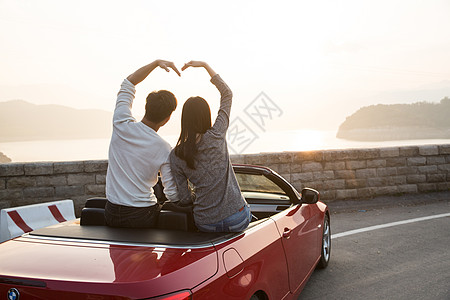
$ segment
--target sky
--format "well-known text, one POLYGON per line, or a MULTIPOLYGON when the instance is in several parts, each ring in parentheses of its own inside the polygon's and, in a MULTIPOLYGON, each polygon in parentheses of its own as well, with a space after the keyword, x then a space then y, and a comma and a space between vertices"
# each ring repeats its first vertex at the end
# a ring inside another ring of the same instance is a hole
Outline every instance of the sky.
MULTIPOLYGON (((140 67, 157 59, 172 60, 180 69, 185 62, 192 60, 204 60, 224 79, 234 92, 232 115, 246 121, 245 109, 263 92, 280 110, 264 130, 336 129, 346 118, 361 107, 376 104, 411 103, 419 101, 437 102, 450 94, 450 1, 388 0, 296 1, 112 1, 0 0, 0 101, 22 99, 35 104, 57 104, 83 109, 100 109, 113 111, 117 92, 123 79, 140 67)), ((154 71, 145 81, 138 85, 133 111, 136 116, 143 116, 145 96, 152 90, 168 89, 176 95, 180 104, 170 123, 178 125, 183 102, 190 96, 201 96, 208 100, 214 113, 218 108, 219 97, 205 70, 189 69, 183 72, 181 78, 160 69, 154 71)))

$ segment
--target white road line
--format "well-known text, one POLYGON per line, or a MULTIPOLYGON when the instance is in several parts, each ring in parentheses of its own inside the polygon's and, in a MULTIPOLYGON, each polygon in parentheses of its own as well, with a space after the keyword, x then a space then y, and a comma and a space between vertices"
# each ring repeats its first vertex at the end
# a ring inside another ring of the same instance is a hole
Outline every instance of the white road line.
POLYGON ((333 239, 346 236, 369 231, 400 225, 406 224, 423 221, 433 219, 445 217, 450 217, 450 213, 447 213, 443 214, 429 216, 411 219, 400 221, 389 223, 362 228, 335 234, 332 234, 331 238, 333 239))

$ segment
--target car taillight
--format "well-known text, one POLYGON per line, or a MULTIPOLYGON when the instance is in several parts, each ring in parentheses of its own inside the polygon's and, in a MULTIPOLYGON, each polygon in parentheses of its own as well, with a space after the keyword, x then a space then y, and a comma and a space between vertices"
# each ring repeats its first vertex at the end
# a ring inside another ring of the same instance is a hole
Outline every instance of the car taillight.
POLYGON ((192 295, 190 291, 186 290, 182 291, 181 291, 153 298, 149 298, 149 300, 190 300, 192 299, 192 295))

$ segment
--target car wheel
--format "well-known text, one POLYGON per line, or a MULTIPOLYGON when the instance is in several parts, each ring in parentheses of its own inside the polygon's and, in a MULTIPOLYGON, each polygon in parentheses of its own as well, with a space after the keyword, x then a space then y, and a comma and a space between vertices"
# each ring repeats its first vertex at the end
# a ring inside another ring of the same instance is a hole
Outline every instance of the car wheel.
POLYGON ((322 238, 321 257, 317 267, 322 269, 327 267, 328 264, 330 259, 331 249, 331 229, 328 215, 325 215, 322 238))
POLYGON ((268 299, 267 295, 263 292, 261 291, 259 291, 254 294, 253 294, 249 300, 268 300, 268 299))

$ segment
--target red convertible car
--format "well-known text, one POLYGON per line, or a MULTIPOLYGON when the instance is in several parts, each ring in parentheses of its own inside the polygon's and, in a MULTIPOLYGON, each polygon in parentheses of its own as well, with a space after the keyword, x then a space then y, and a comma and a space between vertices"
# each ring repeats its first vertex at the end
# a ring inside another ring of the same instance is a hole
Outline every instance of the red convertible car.
POLYGON ((112 228, 104 226, 103 210, 106 199, 92 199, 87 202, 80 219, 69 221, 33 231, 15 239, 0 244, 0 299, 18 300, 35 299, 192 299, 249 299, 253 300, 276 299, 295 299, 316 267, 325 268, 330 258, 330 217, 327 206, 319 200, 319 192, 307 188, 298 193, 287 181, 270 169, 256 166, 234 165, 234 169, 242 192, 250 206, 254 219, 245 231, 238 233, 202 233, 195 230, 192 217, 189 213, 161 210, 157 229, 138 229, 112 228))

